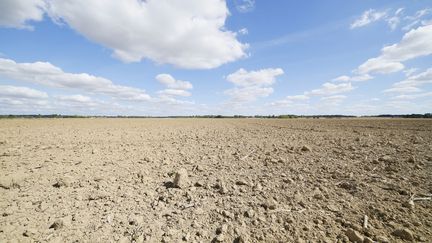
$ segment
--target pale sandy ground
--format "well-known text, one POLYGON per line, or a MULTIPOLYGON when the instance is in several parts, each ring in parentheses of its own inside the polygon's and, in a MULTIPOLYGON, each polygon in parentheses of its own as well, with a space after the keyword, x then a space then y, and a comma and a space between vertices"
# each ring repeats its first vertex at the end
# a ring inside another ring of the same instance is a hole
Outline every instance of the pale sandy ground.
POLYGON ((259 242, 340 242, 359 241, 400 242, 405 241, 432 242, 432 201, 428 199, 432 193, 432 120, 386 119, 305 119, 283 120, 235 119, 2 119, 0 125, 0 242, 259 242), (365 215, 369 221, 364 225, 365 215))

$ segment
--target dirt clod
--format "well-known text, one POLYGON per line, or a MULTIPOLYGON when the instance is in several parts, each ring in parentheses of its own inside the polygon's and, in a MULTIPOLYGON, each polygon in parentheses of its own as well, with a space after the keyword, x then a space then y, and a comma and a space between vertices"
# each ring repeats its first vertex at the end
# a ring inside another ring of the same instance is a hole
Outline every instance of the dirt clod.
POLYGON ((393 235, 400 238, 404 240, 411 241, 415 240, 414 239, 414 236, 412 232, 408 229, 404 228, 399 228, 392 232, 392 236, 393 235))
POLYGON ((364 239, 364 237, 358 232, 352 229, 348 229, 345 233, 345 234, 351 242, 362 243, 364 239))
POLYGON ((176 172, 175 177, 173 182, 174 186, 180 188, 184 188, 188 187, 190 183, 189 181, 188 174, 186 169, 182 168, 176 172))
POLYGON ((51 228, 55 230, 61 229, 64 225, 64 224, 63 220, 59 219, 56 220, 51 224, 49 228, 51 229, 51 228))

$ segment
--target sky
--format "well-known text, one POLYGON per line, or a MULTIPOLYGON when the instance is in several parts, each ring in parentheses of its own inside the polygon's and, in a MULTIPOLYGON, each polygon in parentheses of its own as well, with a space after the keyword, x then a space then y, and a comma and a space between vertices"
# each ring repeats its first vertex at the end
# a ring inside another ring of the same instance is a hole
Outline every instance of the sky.
POLYGON ((328 0, 287 1, 283 0, 93 0, 0 0, 0 114, 125 115, 159 116, 220 114, 225 115, 272 115, 289 114, 304 115, 323 114, 365 115, 427 113, 432 111, 432 2, 428 0, 364 0, 360 1, 328 0))

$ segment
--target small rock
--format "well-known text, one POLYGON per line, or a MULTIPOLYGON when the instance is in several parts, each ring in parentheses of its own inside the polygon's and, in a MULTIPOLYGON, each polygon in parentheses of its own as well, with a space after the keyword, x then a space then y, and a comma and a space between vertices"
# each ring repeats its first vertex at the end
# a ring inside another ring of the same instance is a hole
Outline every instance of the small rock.
POLYGON ((194 186, 197 187, 203 187, 204 185, 205 184, 201 181, 196 181, 198 182, 195 182, 194 186))
POLYGON ((383 243, 389 243, 390 242, 389 239, 383 236, 377 236, 376 239, 378 242, 383 243))
POLYGON ((189 186, 189 182, 187 170, 183 168, 179 170, 178 170, 175 175, 174 182, 173 182, 175 187, 181 188, 185 188, 189 186))
POLYGON ((244 186, 250 185, 246 182, 248 181, 242 180, 238 180, 237 182, 236 180, 236 185, 241 185, 239 186, 246 185, 244 186))
POLYGON ((219 234, 217 235, 224 233, 226 233, 228 229, 228 225, 227 224, 223 224, 222 226, 217 228, 216 230, 216 234, 219 234))
POLYGON ((134 226, 142 225, 144 223, 144 219, 143 216, 135 215, 131 216, 130 216, 128 220, 130 226, 131 225, 136 225, 134 226))
POLYGON ((214 238, 214 242, 224 242, 226 237, 225 236, 224 234, 220 234, 214 238))
POLYGON ((310 152, 311 150, 311 148, 309 146, 305 145, 301 148, 301 151, 306 152, 310 152))
POLYGON ((66 178, 60 178, 51 186, 58 188, 62 187, 66 187, 70 186, 70 183, 68 179, 66 178))
POLYGON ((64 225, 63 221, 60 219, 59 219, 55 221, 50 225, 49 229, 50 227, 50 229, 53 228, 55 230, 57 230, 63 227, 64 225))
POLYGON ((234 241, 234 243, 245 243, 249 242, 246 237, 242 236, 238 236, 234 241))
POLYGON ((411 163, 415 163, 416 161, 415 157, 413 156, 412 156, 408 158, 407 162, 411 163))
POLYGON ((276 209, 277 205, 277 202, 273 199, 271 199, 266 202, 261 205, 266 209, 272 210, 276 209))
POLYGON ((36 236, 37 232, 37 230, 35 229, 30 228, 30 229, 25 230, 23 234, 23 236, 28 237, 32 237, 36 236))
POLYGON ((262 185, 259 183, 258 183, 253 187, 254 191, 262 191, 263 189, 262 185))
POLYGON ((234 218, 234 214, 226 210, 224 210, 223 212, 222 210, 222 215, 226 217, 231 219, 234 218))
POLYGON ((388 162, 393 162, 393 160, 390 156, 386 155, 381 157, 380 156, 379 161, 388 162))
POLYGON ((414 239, 413 233, 408 229, 404 228, 399 228, 401 229, 396 229, 396 230, 392 232, 392 236, 393 235, 400 238, 404 240, 413 241, 414 239))
POLYGON ((352 191, 358 190, 357 189, 357 184, 354 182, 345 181, 341 183, 340 182, 339 187, 340 187, 347 190, 352 191))
POLYGON ((243 214, 247 217, 250 218, 254 217, 255 213, 254 210, 250 209, 248 210, 243 214))
POLYGON ((290 178, 284 178, 283 181, 285 183, 290 183, 288 184, 294 183, 294 180, 290 178))
POLYGON ((324 198, 322 193, 321 190, 320 190, 317 188, 316 188, 313 193, 314 194, 313 196, 314 198, 319 200, 324 198))
POLYGON ((219 193, 224 194, 228 193, 228 190, 225 184, 226 183, 221 182, 219 185, 219 193))
POLYGON ((364 237, 358 232, 352 229, 348 229, 345 233, 345 234, 351 242, 353 242, 362 243, 364 239, 364 237))
POLYGON ((405 202, 401 205, 404 207, 411 209, 411 210, 415 208, 414 207, 415 205, 413 200, 410 200, 405 202))
POLYGON ((371 238, 367 237, 365 237, 363 243, 374 243, 374 242, 371 238))

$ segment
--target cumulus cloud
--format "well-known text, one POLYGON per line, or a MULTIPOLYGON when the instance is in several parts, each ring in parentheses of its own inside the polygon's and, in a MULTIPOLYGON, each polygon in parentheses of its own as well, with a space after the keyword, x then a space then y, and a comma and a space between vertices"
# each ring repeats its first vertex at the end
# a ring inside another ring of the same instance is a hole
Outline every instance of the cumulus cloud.
POLYGON ((235 5, 237 10, 242 13, 250 12, 254 10, 255 6, 255 0, 234 0, 235 5))
POLYGON ((255 101, 257 98, 266 97, 273 93, 273 88, 269 87, 250 86, 252 87, 246 87, 227 89, 224 93, 232 97, 232 101, 237 102, 248 102, 255 101))
POLYGON ((351 83, 347 83, 335 84, 327 82, 322 85, 321 88, 305 92, 305 95, 312 96, 328 96, 343 93, 348 92, 356 88, 354 87, 353 87, 351 83))
POLYGON ((304 102, 309 100, 310 98, 309 96, 305 95, 291 95, 293 96, 288 96, 281 100, 280 100, 273 102, 270 103, 271 106, 275 106, 282 107, 295 105, 298 106, 305 105, 297 102, 304 102))
POLYGON ((383 91, 383 92, 388 93, 408 93, 419 92, 423 90, 420 87, 426 84, 431 84, 432 82, 432 68, 430 68, 425 71, 421 73, 414 75, 409 76, 404 80, 396 83, 392 85, 392 87, 383 91))
POLYGON ((288 96, 285 98, 286 100, 295 101, 302 101, 309 100, 309 97, 305 95, 294 95, 292 96, 288 96))
POLYGON ((5 85, 0 85, 0 97, 22 98, 29 99, 41 99, 48 98, 48 97, 47 93, 26 87, 17 86, 5 85))
POLYGON ((47 98, 48 98, 48 94, 44 92, 30 88, 21 86, 4 85, 0 85, 0 103, 1 113, 5 114, 6 111, 16 109, 20 109, 24 108, 29 111, 30 111, 34 108, 46 107, 48 103, 47 98))
POLYGON ((237 86, 243 87, 258 86, 268 86, 272 85, 275 81, 277 76, 281 75, 285 72, 280 68, 273 68, 263 69, 256 71, 248 71, 242 68, 233 73, 228 75, 226 79, 230 82, 237 86))
POLYGON ((184 97, 191 96, 191 92, 186 91, 193 88, 193 85, 189 82, 188 81, 176 80, 175 78, 168 74, 160 74, 156 76, 156 80, 162 84, 166 87, 166 89, 158 91, 157 93, 161 96, 170 96, 168 97, 177 96, 182 96, 184 97))
POLYGON ((0 26, 13 28, 26 29, 33 29, 33 27, 27 23, 30 21, 40 21, 43 19, 45 3, 43 0, 2 0, 0 3, 0 26))
POLYGON ((190 82, 179 80, 174 79, 171 75, 167 74, 160 74, 156 76, 156 80, 160 82, 160 83, 164 85, 168 88, 173 89, 185 90, 192 89, 193 87, 193 86, 190 82))
POLYGON ((79 90, 89 93, 106 95, 118 99, 136 101, 146 101, 150 99, 150 97, 144 90, 126 86, 116 85, 110 80, 85 73, 68 73, 48 62, 21 63, 17 63, 13 60, 0 58, 0 76, 13 80, 33 83, 49 87, 79 90))
POLYGON ((380 20, 386 17, 387 16, 387 12, 385 11, 378 11, 374 9, 370 9, 366 11, 357 19, 350 25, 350 28, 353 29, 365 26, 372 23, 380 20))
POLYGON ((185 96, 183 97, 191 96, 191 93, 185 90, 175 89, 165 89, 157 92, 158 94, 166 96, 185 96))
POLYGON ((348 97, 344 95, 333 95, 331 96, 326 96, 321 98, 320 100, 322 101, 324 105, 331 105, 333 106, 338 105, 344 100, 348 97))
POLYGON ((363 75, 350 76, 344 75, 340 76, 332 80, 332 81, 337 82, 358 82, 365 81, 373 79, 373 77, 372 76, 368 74, 365 74, 363 75))
POLYGON ((398 43, 384 47, 381 51, 381 55, 377 57, 369 59, 364 63, 359 66, 356 72, 360 74, 377 73, 385 74, 400 71, 404 69, 402 62, 419 57, 430 55, 432 54, 432 33, 432 25, 425 26, 422 26, 405 33, 401 41, 398 43))
POLYGON ((233 102, 248 102, 253 101, 260 97, 266 97, 272 93, 273 93, 273 88, 270 87, 276 82, 276 77, 281 75, 285 72, 280 68, 273 68, 263 69, 255 71, 248 71, 242 68, 235 72, 228 75, 226 80, 232 83, 237 87, 229 89, 224 92, 227 95, 231 96, 233 102))
POLYGON ((107 108, 105 107, 112 107, 117 104, 115 104, 111 102, 109 103, 105 101, 94 99, 88 96, 83 95, 79 94, 74 94, 76 95, 61 95, 55 96, 55 100, 53 102, 53 106, 54 106, 59 109, 64 110, 68 110, 68 111, 72 108, 76 110, 77 108, 81 111, 90 110, 102 110, 107 108))
POLYGON ((79 95, 64 95, 55 97, 59 100, 64 101, 66 101, 80 103, 87 103, 92 101, 92 98, 87 96, 81 95, 77 94, 79 95))
POLYGON ((136 62, 145 58, 150 59, 158 63, 165 63, 172 64, 178 67, 192 69, 196 68, 201 69, 215 68, 225 63, 231 62, 246 56, 247 44, 240 43, 236 38, 236 33, 226 29, 225 21, 229 14, 225 1, 217 0, 149 0, 145 1, 131 0, 48 0, 48 13, 57 22, 65 22, 72 28, 90 40, 112 49, 114 56, 125 62, 136 62))
POLYGON ((392 99, 397 100, 411 100, 423 98, 428 97, 432 97, 432 92, 423 92, 425 93, 413 94, 405 94, 399 95, 392 97, 392 99))

